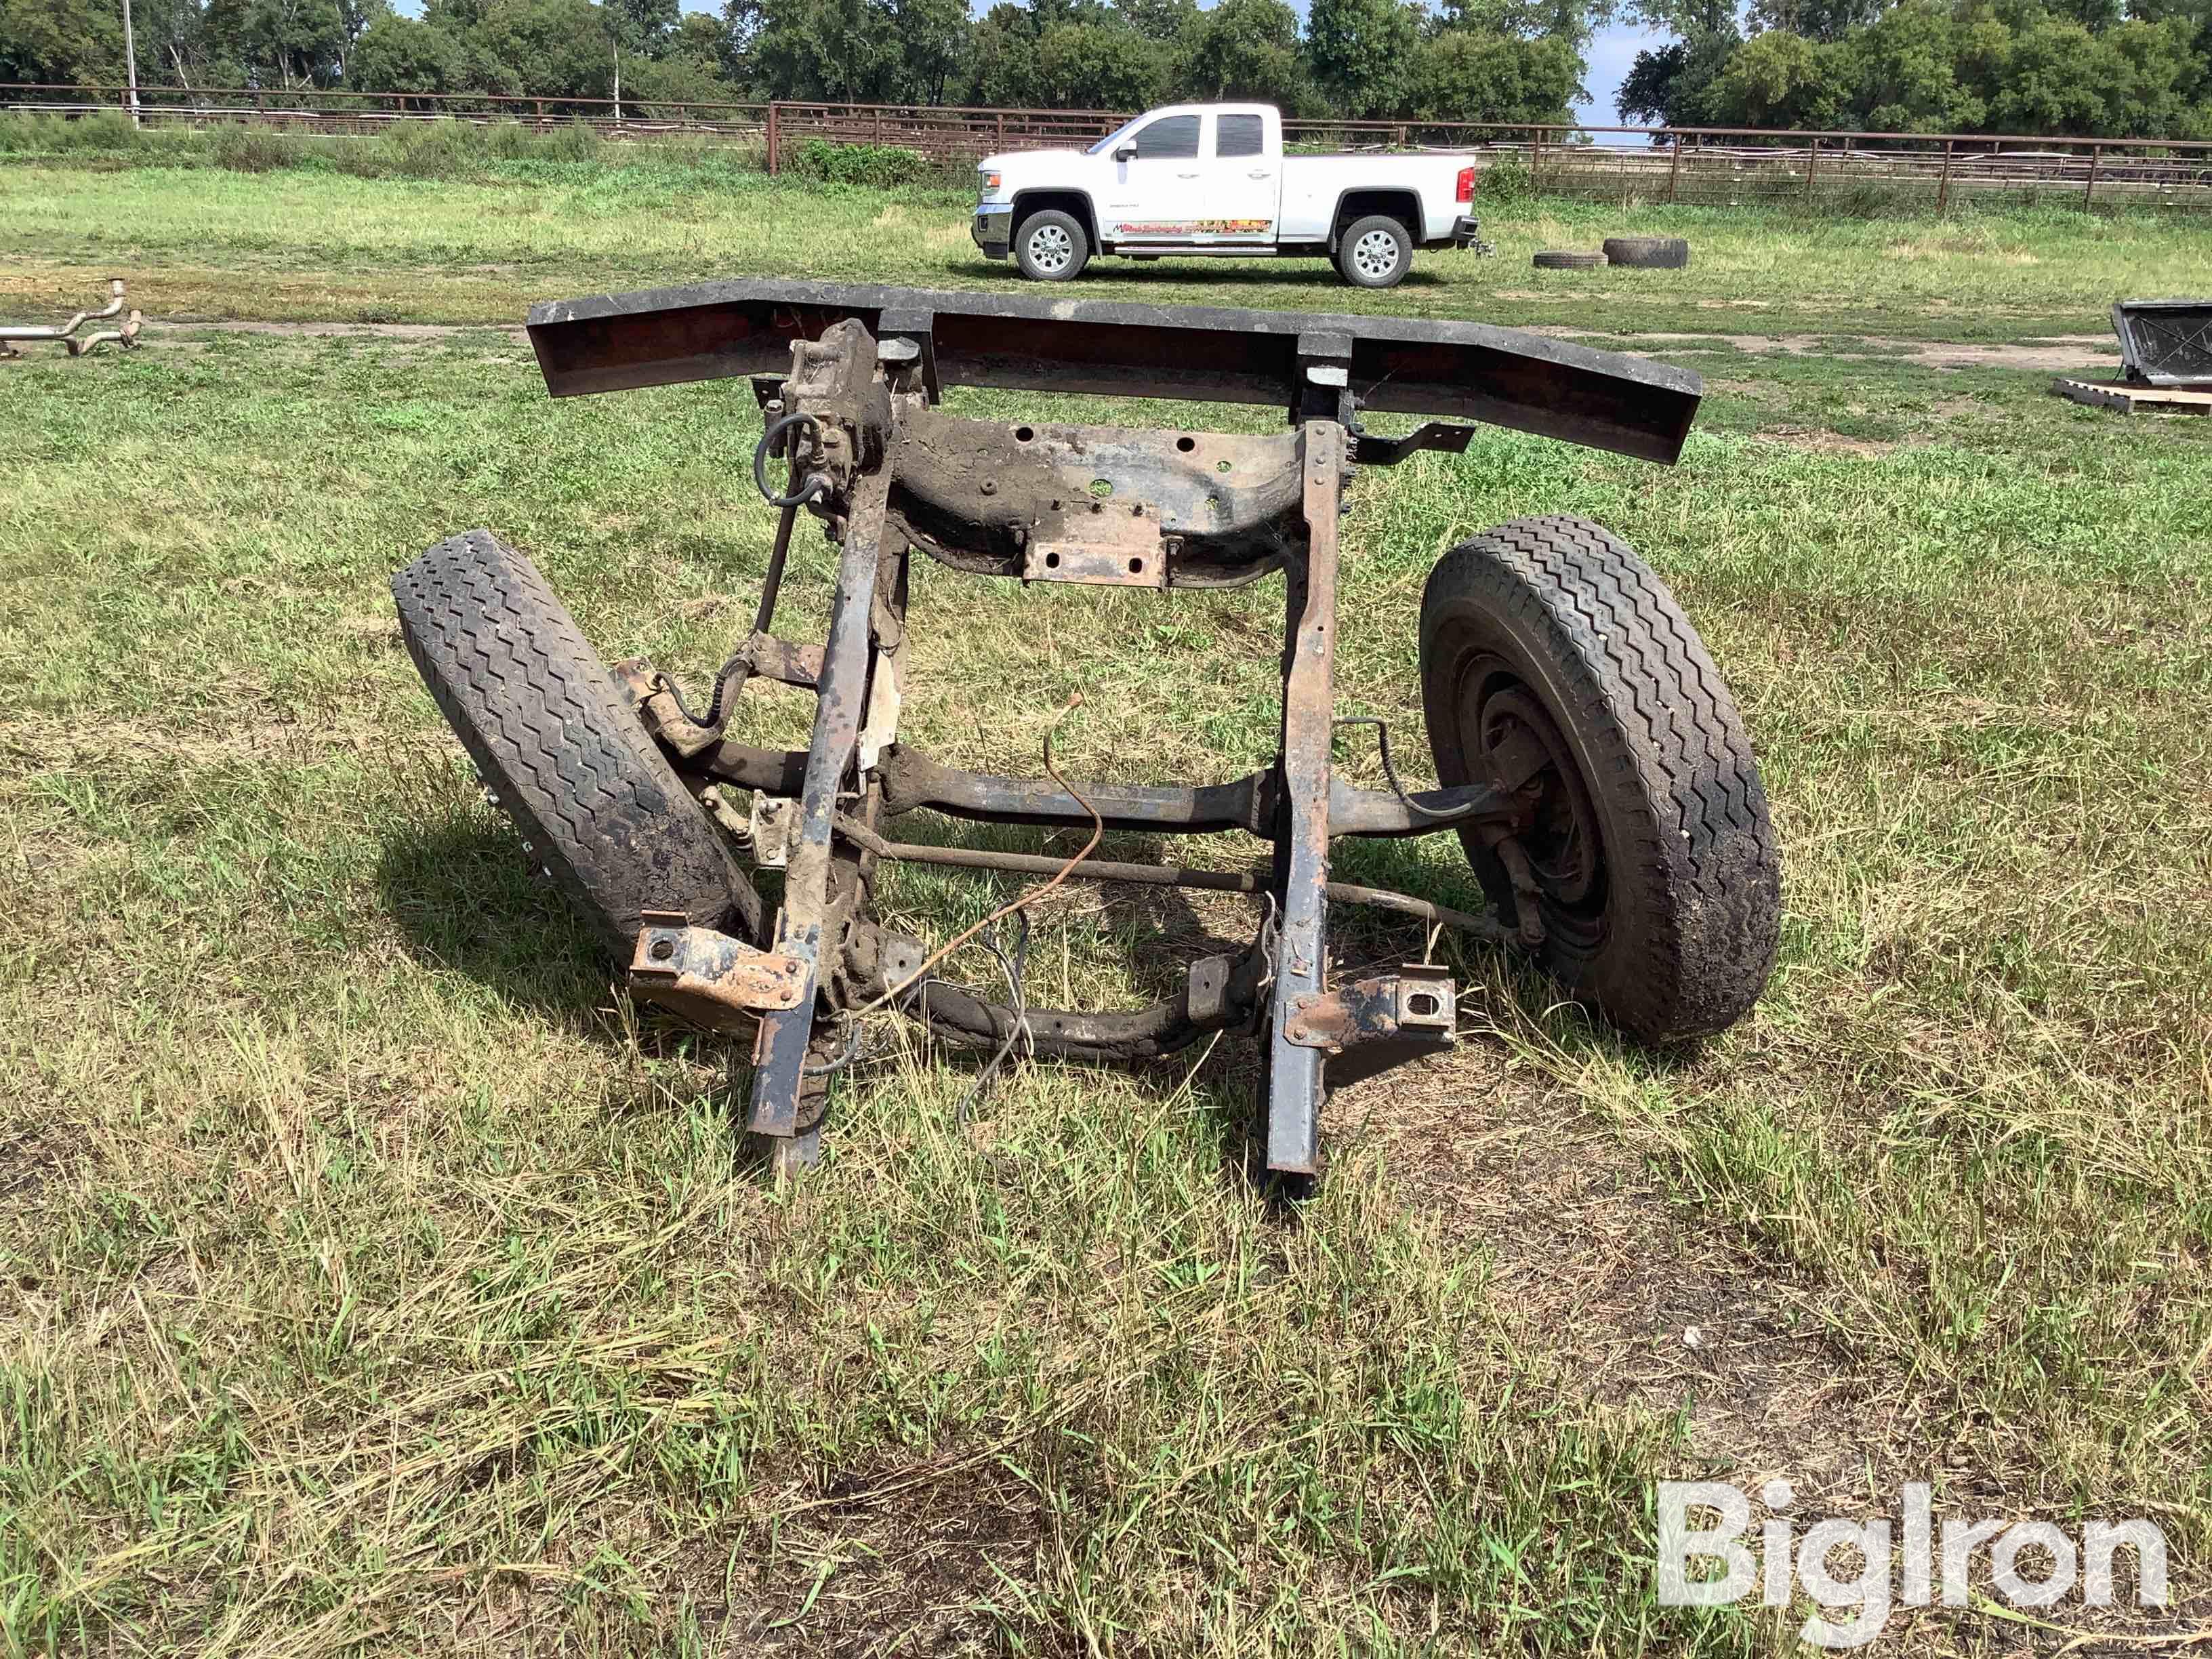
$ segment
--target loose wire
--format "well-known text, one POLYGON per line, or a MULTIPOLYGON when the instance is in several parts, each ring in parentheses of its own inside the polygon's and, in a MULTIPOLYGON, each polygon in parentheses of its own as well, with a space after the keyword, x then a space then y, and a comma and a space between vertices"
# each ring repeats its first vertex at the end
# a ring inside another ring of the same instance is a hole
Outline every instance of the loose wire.
POLYGON ((1434 808, 1425 805, 1414 799, 1398 780, 1391 760, 1389 725, 1382 719, 1370 716, 1336 717, 1332 722, 1333 728, 1351 726, 1372 726, 1376 729, 1381 764, 1386 781, 1401 802, 1411 811, 1422 817, 1442 819, 1465 817, 1465 808, 1434 808))

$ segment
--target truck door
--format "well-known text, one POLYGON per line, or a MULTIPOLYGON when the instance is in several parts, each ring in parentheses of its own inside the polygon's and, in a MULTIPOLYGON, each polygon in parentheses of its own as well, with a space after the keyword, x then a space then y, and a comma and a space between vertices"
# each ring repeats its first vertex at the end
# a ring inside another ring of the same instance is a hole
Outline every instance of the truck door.
POLYGON ((1201 116, 1191 112, 1160 116, 1133 133, 1115 161, 1115 175, 1101 229, 1105 239, 1115 242, 1139 244, 1191 243, 1199 240, 1199 222, 1205 215, 1205 171, 1200 161, 1201 116), (1136 154, 1127 161, 1117 158, 1131 146, 1136 154))
POLYGON ((1201 240, 1208 243, 1270 245, 1276 240, 1282 170, 1279 157, 1267 155, 1263 118, 1259 113, 1225 112, 1209 117, 1212 128, 1209 156, 1204 164, 1205 209, 1201 222, 1201 240))

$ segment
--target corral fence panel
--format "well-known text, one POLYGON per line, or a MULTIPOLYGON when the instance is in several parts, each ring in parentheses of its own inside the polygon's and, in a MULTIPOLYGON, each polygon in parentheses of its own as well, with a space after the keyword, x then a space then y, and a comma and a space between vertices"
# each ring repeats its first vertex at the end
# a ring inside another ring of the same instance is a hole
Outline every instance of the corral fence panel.
MULTIPOLYGON (((1485 193, 1722 206, 1789 204, 1870 212, 2021 204, 2212 210, 2212 143, 2178 139, 1515 125, 1455 122, 1288 119, 1285 144, 1295 153, 1447 151, 1470 155, 1488 177, 1485 193)), ((1130 112, 799 102, 720 103, 455 94, 378 94, 320 88, 144 88, 137 91, 137 120, 149 127, 250 123, 313 133, 373 132, 438 118, 523 125, 539 131, 579 122, 614 138, 691 135, 758 146, 769 173, 780 173, 807 143, 901 149, 945 171, 965 169, 991 153, 1024 149, 1085 148, 1129 118, 1130 112)), ((122 87, 0 84, 0 109, 69 115, 129 106, 122 87)))

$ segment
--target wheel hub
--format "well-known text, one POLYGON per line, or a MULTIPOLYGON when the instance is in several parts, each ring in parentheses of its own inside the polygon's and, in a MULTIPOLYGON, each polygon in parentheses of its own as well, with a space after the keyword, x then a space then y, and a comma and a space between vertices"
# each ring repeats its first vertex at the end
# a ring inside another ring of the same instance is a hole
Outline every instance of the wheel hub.
POLYGON ((1030 237, 1029 248, 1031 260, 1041 270, 1055 271, 1065 267, 1072 257, 1073 245, 1066 232, 1057 225, 1048 225, 1038 229, 1030 237))
POLYGON ((1395 240, 1386 232, 1378 230, 1367 233, 1355 245, 1352 257, 1355 266, 1364 275, 1370 277, 1379 277, 1389 274, 1397 264, 1398 251, 1395 240))
POLYGON ((1558 904, 1571 908, 1584 906, 1595 895, 1602 860, 1594 807, 1564 737, 1536 697, 1518 682, 1490 690, 1481 696, 1472 730, 1485 769, 1498 788, 1514 797, 1520 808, 1516 832, 1540 888, 1558 904))

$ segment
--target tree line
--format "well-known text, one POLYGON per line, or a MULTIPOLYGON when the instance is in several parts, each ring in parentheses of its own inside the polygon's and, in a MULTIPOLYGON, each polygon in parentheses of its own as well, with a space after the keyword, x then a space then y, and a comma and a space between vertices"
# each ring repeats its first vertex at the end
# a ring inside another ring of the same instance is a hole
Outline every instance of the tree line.
MULTIPOLYGON (((1569 120, 1594 33, 1620 16, 1665 33, 1668 43, 1639 55, 1618 99, 1622 118, 1675 125, 2212 137, 2212 0, 1310 0, 1304 16, 1279 0, 1000 0, 978 17, 963 0, 726 0, 720 13, 681 10, 678 0, 425 0, 419 16, 397 12, 386 0, 134 0, 139 76, 148 86, 343 88, 397 94, 482 94, 657 102, 787 99, 1129 111, 1176 99, 1263 99, 1298 115, 1525 123, 1569 120)), ((106 84, 123 78, 119 0, 0 0, 0 80, 106 84)))

